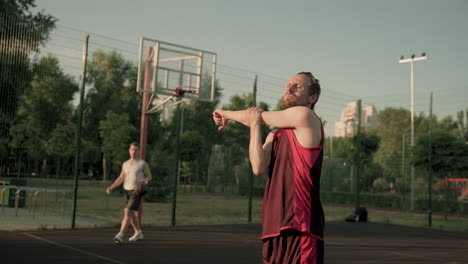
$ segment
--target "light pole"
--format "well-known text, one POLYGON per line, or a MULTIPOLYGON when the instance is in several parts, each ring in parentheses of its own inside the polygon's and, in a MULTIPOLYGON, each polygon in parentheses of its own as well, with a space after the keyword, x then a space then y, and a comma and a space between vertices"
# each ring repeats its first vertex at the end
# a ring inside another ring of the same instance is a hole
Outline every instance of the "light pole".
MULTIPOLYGON (((428 58, 425 53, 421 53, 423 54, 419 57, 415 57, 414 53, 410 58, 406 58, 405 60, 404 55, 400 57, 399 63, 405 63, 410 62, 411 66, 411 78, 410 82, 411 82, 410 86, 411 92, 411 147, 413 148, 415 144, 414 139, 415 130, 414 125, 414 62, 416 61, 425 60, 428 58)), ((411 206, 410 210, 414 210, 414 173, 415 169, 413 164, 411 167, 411 206)))

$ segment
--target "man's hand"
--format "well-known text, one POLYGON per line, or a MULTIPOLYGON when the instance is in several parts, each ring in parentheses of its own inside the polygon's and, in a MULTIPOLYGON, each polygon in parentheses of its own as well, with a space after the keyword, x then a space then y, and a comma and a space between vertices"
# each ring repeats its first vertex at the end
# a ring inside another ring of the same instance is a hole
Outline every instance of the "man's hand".
POLYGON ((218 127, 218 130, 220 130, 224 129, 227 125, 229 120, 223 115, 223 110, 219 109, 216 109, 213 113, 213 119, 215 123, 218 127))
POLYGON ((136 183, 133 191, 135 195, 142 195, 145 189, 145 187, 146 181, 144 180, 139 180, 137 184, 136 183))
POLYGON ((110 186, 106 189, 106 192, 109 196, 112 190, 110 186))
POLYGON ((247 109, 246 110, 247 117, 245 125, 251 127, 256 125, 260 125, 262 121, 261 114, 264 110, 258 107, 251 107, 247 109))

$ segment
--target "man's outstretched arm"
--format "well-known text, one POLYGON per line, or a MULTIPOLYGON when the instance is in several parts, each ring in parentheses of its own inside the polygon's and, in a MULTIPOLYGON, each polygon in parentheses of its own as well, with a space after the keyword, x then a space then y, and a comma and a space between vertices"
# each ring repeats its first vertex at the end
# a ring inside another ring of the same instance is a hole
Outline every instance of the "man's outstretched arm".
MULTIPOLYGON (((279 128, 286 127, 298 128, 301 127, 310 127, 310 116, 313 115, 311 110, 309 108, 302 106, 295 106, 285 110, 277 111, 266 111, 262 112, 261 119, 261 124, 265 124, 279 128)), ((221 130, 226 127, 229 120, 233 120, 248 126, 248 109, 244 110, 233 111, 227 110, 218 109, 213 112, 213 119, 215 123, 219 126, 217 130, 221 130)))
POLYGON ((213 119, 216 125, 219 125, 218 130, 221 130, 227 126, 229 120, 233 120, 248 126, 247 121, 248 123, 248 111, 246 110, 240 110, 234 111, 228 110, 216 109, 213 113, 213 119))

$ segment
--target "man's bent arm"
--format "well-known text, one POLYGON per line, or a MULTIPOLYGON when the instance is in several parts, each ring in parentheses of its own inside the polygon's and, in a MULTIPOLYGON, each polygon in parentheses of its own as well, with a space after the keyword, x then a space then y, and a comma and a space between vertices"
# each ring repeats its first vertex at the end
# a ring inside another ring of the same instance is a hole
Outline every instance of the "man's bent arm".
POLYGON ((253 173, 256 175, 260 175, 264 173, 264 169, 265 167, 263 163, 264 163, 264 154, 262 145, 261 132, 260 127, 261 129, 261 123, 257 123, 250 126, 250 130, 249 153, 249 157, 252 167, 253 173))
POLYGON ((250 127, 251 134, 250 135, 249 154, 249 158, 252 166, 252 170, 255 175, 261 175, 265 173, 268 169, 270 164, 272 144, 273 138, 274 133, 272 132, 268 135, 262 147, 262 145, 260 125, 258 125, 258 130, 255 125, 250 127))

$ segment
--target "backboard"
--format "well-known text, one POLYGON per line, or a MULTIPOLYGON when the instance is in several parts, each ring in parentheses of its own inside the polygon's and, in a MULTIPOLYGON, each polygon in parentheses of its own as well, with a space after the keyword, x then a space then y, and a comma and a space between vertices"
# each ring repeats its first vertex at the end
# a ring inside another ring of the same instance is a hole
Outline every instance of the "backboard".
POLYGON ((182 91, 182 97, 205 101, 214 101, 215 89, 216 67, 216 61, 217 57, 216 53, 211 52, 180 45, 147 38, 141 36, 140 40, 137 83, 136 91, 148 93, 155 95, 174 96, 180 96, 180 91, 182 91))

